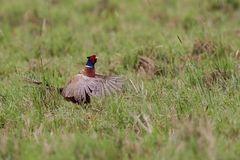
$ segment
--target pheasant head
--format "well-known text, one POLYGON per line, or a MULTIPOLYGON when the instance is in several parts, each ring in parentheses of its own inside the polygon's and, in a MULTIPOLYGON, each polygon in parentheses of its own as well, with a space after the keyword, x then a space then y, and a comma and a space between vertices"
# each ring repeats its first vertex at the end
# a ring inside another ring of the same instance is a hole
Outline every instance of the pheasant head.
POLYGON ((95 64, 97 61, 97 56, 94 54, 92 55, 88 57, 87 56, 87 61, 85 66, 82 70, 81 73, 86 76, 91 77, 95 77, 96 73, 95 72, 95 64))
POLYGON ((86 68, 90 68, 93 69, 95 64, 97 61, 97 56, 94 54, 88 57, 87 58, 87 62, 85 66, 86 68))

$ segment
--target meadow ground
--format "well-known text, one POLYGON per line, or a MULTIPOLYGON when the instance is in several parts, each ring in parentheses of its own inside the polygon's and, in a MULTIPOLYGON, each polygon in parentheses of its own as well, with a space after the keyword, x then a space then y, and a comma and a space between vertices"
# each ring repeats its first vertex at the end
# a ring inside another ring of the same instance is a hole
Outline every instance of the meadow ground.
POLYGON ((203 159, 239 159, 240 155, 240 34, 240 1, 236 0, 125 0, 67 0, 0 0, 0 159, 125 159, 203 159), (99 60, 96 65, 98 73, 121 75, 135 82, 138 92, 128 90, 121 94, 101 99, 96 98, 88 108, 84 109, 80 106, 67 102, 56 92, 49 92, 44 85, 36 86, 28 84, 23 80, 27 78, 40 80, 53 86, 60 87, 83 67, 87 56, 93 52, 98 53, 99 60))

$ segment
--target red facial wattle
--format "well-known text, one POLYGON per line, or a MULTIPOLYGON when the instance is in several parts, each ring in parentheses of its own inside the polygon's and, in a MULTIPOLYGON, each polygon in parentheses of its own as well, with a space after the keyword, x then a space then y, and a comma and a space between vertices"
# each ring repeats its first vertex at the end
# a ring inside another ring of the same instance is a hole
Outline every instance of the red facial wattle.
POLYGON ((92 55, 90 58, 91 63, 94 64, 96 63, 96 55, 92 55))

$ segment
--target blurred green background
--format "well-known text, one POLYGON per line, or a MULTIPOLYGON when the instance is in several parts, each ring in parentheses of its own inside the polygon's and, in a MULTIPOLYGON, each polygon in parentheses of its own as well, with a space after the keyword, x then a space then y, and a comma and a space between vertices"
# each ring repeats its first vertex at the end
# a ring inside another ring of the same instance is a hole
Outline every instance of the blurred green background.
POLYGON ((121 0, 23 0, 0 0, 0 159, 150 159, 238 159, 240 155, 240 91, 240 50, 240 0, 121 0), (47 90, 45 84, 49 84, 55 87, 61 87, 84 66, 86 59, 92 53, 96 53, 99 58, 96 68, 98 73, 119 75, 132 80, 138 88, 138 92, 128 91, 122 94, 104 98, 93 99, 93 103, 86 109, 63 100, 57 92, 51 92, 47 90), (26 78, 40 80, 45 83, 39 86, 30 85, 25 82, 26 78), (140 57, 146 57, 152 63, 142 65, 140 57))

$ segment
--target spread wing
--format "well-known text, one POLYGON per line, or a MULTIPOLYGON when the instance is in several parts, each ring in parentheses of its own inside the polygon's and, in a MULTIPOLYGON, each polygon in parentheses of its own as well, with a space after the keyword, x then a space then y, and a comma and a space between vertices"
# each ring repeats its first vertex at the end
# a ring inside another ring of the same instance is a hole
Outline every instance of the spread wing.
POLYGON ((88 77, 81 74, 78 74, 71 80, 68 83, 63 89, 62 91, 62 95, 66 98, 74 98, 78 103, 85 102, 88 97, 89 99, 89 96, 103 96, 116 92, 121 91, 124 83, 124 81, 122 78, 115 76, 108 76, 96 75, 96 77, 88 77))
POLYGON ((104 96, 112 93, 119 92, 122 90, 123 85, 125 81, 123 78, 116 76, 110 76, 96 75, 96 76, 93 81, 94 82, 92 86, 91 84, 92 93, 90 94, 93 96, 104 96))

